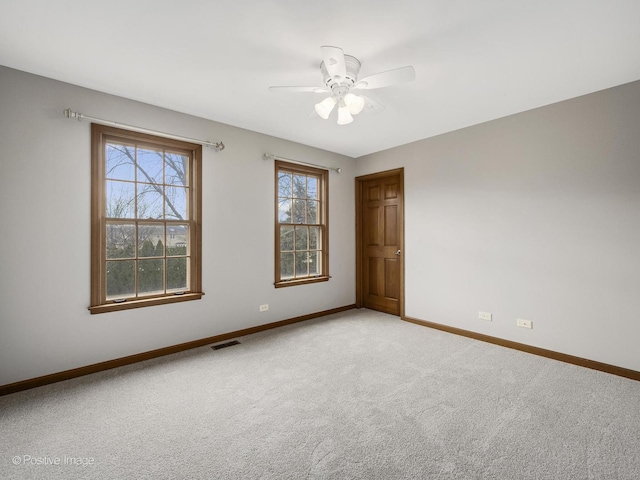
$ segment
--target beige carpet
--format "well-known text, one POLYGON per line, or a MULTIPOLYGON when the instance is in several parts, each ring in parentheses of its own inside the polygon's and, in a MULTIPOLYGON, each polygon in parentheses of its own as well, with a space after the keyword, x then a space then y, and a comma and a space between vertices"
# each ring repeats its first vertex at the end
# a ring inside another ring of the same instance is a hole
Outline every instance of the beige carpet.
POLYGON ((241 338, 242 344, 215 351, 206 347, 0 398, 0 477, 4 479, 419 479, 640 479, 640 383, 403 322, 394 317, 366 310, 355 310, 241 338))

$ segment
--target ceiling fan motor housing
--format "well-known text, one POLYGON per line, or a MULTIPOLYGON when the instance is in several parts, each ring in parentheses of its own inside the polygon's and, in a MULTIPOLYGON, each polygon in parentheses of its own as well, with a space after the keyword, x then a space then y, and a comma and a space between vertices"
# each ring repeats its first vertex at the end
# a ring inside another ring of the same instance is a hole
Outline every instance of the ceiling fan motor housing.
POLYGON ((329 74, 323 60, 320 65, 320 69, 324 80, 325 85, 333 91, 340 87, 346 87, 348 89, 356 83, 361 66, 360 61, 354 57, 346 54, 344 55, 346 70, 346 76, 343 78, 337 75, 333 77, 329 74))

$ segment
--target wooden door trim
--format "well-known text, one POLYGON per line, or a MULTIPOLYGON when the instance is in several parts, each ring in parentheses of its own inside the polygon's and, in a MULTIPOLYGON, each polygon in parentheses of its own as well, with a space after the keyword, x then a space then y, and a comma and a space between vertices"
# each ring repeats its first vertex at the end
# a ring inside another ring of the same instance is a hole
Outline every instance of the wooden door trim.
POLYGON ((400 318, 404 318, 405 312, 404 291, 405 287, 404 280, 405 263, 404 232, 405 227, 404 214, 404 167, 389 170, 361 176, 355 178, 356 212, 356 308, 362 308, 363 304, 363 289, 362 274, 363 270, 362 261, 362 227, 363 223, 362 214, 362 189, 363 185, 366 181, 394 176, 399 176, 401 196, 400 209, 402 222, 401 222, 399 243, 401 251, 400 264, 399 311, 400 318))

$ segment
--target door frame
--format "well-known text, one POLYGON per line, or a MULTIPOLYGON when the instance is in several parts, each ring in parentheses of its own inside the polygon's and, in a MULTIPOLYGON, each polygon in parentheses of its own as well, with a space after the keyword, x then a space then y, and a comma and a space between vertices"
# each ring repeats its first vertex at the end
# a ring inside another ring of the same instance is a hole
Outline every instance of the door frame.
POLYGON ((400 204, 400 208, 401 222, 399 236, 399 247, 401 251, 400 260, 399 277, 399 315, 402 320, 405 316, 405 259, 404 232, 405 228, 404 213, 404 167, 390 170, 355 177, 356 231, 356 308, 362 308, 363 304, 363 283, 362 278, 363 270, 362 263, 363 241, 362 197, 363 191, 363 184, 369 180, 384 178, 398 175, 400 180, 400 191, 402 192, 400 204))

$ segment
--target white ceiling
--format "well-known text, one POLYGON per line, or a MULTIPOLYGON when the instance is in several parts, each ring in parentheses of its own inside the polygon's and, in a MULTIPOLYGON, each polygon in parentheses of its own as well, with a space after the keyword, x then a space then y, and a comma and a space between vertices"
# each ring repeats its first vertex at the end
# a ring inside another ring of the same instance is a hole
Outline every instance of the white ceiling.
POLYGON ((355 157, 555 102, 640 79, 640 0, 353 0, 347 1, 261 0, 110 0, 106 3, 85 0, 2 0, 0 7, 0 64, 10 67, 355 157), (381 113, 357 116, 352 124, 344 126, 310 116, 314 104, 324 97, 316 94, 288 94, 268 92, 269 85, 323 85, 319 69, 321 45, 337 45, 363 62, 360 77, 407 65, 416 67, 415 82, 371 91, 366 94, 387 107, 381 113))

